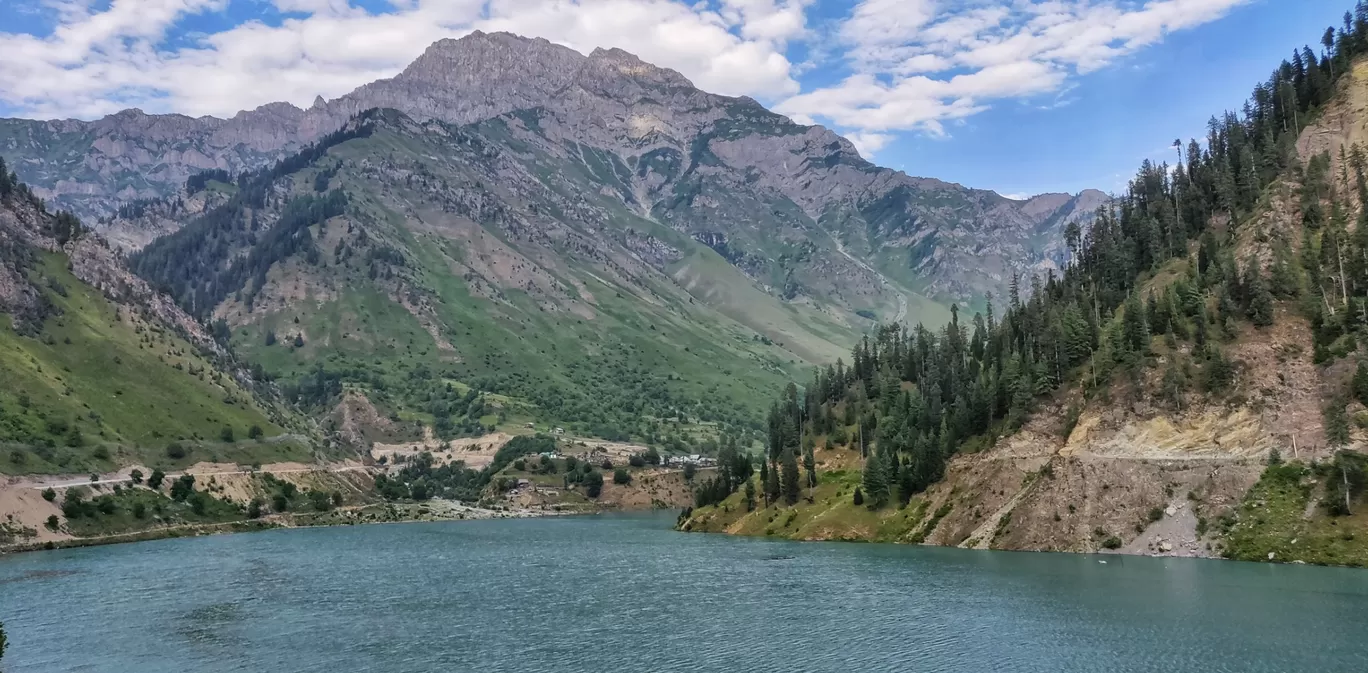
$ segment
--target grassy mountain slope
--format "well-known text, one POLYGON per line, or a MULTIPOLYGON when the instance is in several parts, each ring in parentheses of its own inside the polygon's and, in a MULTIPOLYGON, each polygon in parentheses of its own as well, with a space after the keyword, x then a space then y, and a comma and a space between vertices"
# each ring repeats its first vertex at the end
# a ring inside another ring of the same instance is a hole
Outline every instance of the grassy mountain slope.
MULTIPOLYGON (((951 334, 930 341, 930 361, 910 352, 908 369, 894 379, 911 397, 887 386, 882 362, 904 358, 896 340, 880 341, 872 366, 832 387, 820 376, 804 412, 819 484, 747 506, 744 488, 729 495, 704 493, 681 528, 808 539, 871 539, 982 548, 1091 552, 1104 551, 1363 566, 1367 561, 1368 369, 1362 315, 1368 284, 1368 191, 1363 154, 1368 123, 1359 102, 1368 98, 1368 67, 1352 34, 1330 57, 1285 66, 1255 92, 1254 114, 1213 120, 1207 150, 1193 144, 1178 172, 1146 164, 1113 215, 1102 219, 1082 241, 1079 265, 1003 318, 1000 329, 965 333, 967 357, 951 334), (1300 97, 1297 119, 1280 120, 1269 91, 1300 97), (955 394, 940 413, 941 391, 926 388, 925 367, 955 394), (869 461, 860 459, 857 417, 872 447, 869 461), (977 382, 956 380, 960 356, 977 382), (1080 305, 1095 311, 1097 328, 1090 327, 1080 305), (975 418, 981 399, 988 423, 975 418)), ((797 403, 781 402, 771 435, 776 467, 802 447, 784 412, 797 403)))
POLYGON ((388 411, 434 425, 444 438, 537 420, 604 437, 663 437, 681 424, 706 423, 751 432, 763 394, 810 362, 834 358, 856 334, 851 315, 811 301, 783 301, 760 289, 714 250, 692 238, 628 210, 618 198, 606 195, 585 164, 546 150, 515 117, 465 127, 412 120, 393 111, 362 114, 346 131, 282 168, 249 176, 230 201, 144 249, 133 259, 139 272, 171 291, 184 306, 231 325, 235 349, 281 381, 287 394, 306 404, 326 404, 345 386, 362 390, 388 411))
POLYGON ((309 457, 300 441, 275 439, 293 419, 291 415, 257 397, 251 380, 224 368, 230 363, 205 334, 181 331, 193 321, 167 322, 158 311, 175 311, 165 300, 143 294, 144 285, 119 268, 105 244, 70 221, 48 214, 23 187, 11 184, 8 195, 0 199, 0 245, 6 268, 0 284, 0 377, 7 383, 0 388, 0 472, 104 472, 129 463, 172 465, 211 456, 250 462, 265 457, 309 457), (259 428, 261 441, 225 442, 227 428, 235 439, 247 440, 252 428, 259 428), (168 456, 166 446, 181 441, 185 450, 168 456), (103 293, 91 280, 110 291, 103 293))

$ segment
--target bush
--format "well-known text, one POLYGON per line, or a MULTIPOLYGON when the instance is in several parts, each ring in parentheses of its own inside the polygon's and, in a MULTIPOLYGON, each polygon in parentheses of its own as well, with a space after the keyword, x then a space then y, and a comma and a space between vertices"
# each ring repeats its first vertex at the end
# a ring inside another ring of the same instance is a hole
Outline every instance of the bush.
POLYGON ((1148 518, 1149 522, 1156 522, 1162 519, 1164 515, 1164 510, 1160 507, 1155 506, 1149 511, 1148 518))
POLYGON ((152 489, 159 490, 165 478, 165 475, 163 471, 159 469, 154 469, 151 475, 147 480, 147 485, 152 489))
POLYGON ((258 519, 262 514, 262 509, 263 503, 262 499, 258 497, 251 500, 247 508, 246 514, 249 519, 258 519))
POLYGON ((146 516, 146 505, 142 502, 136 502, 132 509, 133 516, 138 519, 144 519, 146 516))
POLYGON ((524 459, 518 459, 513 462, 513 466, 514 470, 521 472, 526 470, 526 464, 524 459))
POLYGON ((274 512, 281 513, 288 511, 289 505, 289 501, 283 493, 275 493, 272 498, 272 509, 274 512))
POLYGON ((93 457, 101 461, 107 461, 111 459, 111 455, 109 449, 103 445, 96 448, 93 452, 93 457))
POLYGON ((170 497, 175 500, 185 502, 194 492, 195 479, 193 475, 183 475, 171 484, 170 497))
POLYGON ((141 484, 143 482, 144 474, 139 469, 135 469, 131 471, 130 476, 131 483, 135 485, 141 484))
POLYGON ((597 498, 601 493, 603 482, 603 477, 601 473, 596 471, 592 471, 585 475, 582 482, 586 489, 586 495, 591 498, 597 498))
POLYGON ((234 431, 231 426, 225 426, 221 429, 220 436, 221 441, 225 443, 235 443, 235 438, 234 431))
POLYGON ((1105 549, 1112 550, 1118 549, 1122 546, 1122 542, 1119 537, 1113 535, 1103 541, 1102 545, 1105 549))
POLYGON ((175 460, 179 460, 183 459, 188 455, 188 451, 183 445, 178 442, 173 442, 167 446, 165 452, 168 458, 175 460))
POLYGON ((645 466, 645 461, 644 457, 639 454, 633 454, 629 459, 629 464, 633 467, 640 468, 645 466))
POLYGON ((860 488, 856 487, 854 491, 852 503, 856 506, 860 506, 864 504, 864 497, 862 492, 860 488))
POLYGON ((56 494, 55 490, 51 488, 47 488, 42 492, 42 496, 45 500, 49 502, 53 502, 56 498, 56 494))
POLYGON ((605 471, 614 469, 614 465, 610 459, 605 458, 602 462, 600 466, 605 471))
POLYGON ((23 466, 27 461, 27 453, 19 449, 13 449, 10 454, 10 462, 17 466, 23 466))
POLYGON ((59 529, 60 525, 59 518, 55 515, 50 515, 47 520, 45 525, 49 530, 56 531, 59 529))
POLYGON ((263 429, 258 425, 252 425, 249 429, 248 434, 249 438, 256 440, 263 438, 264 433, 263 429))
POLYGON ((683 471, 683 475, 686 481, 692 481, 696 474, 697 468, 694 463, 690 462, 685 464, 683 471))
POLYGON ((625 485, 631 483, 631 476, 625 468, 617 468, 614 472, 613 483, 620 485, 625 485))

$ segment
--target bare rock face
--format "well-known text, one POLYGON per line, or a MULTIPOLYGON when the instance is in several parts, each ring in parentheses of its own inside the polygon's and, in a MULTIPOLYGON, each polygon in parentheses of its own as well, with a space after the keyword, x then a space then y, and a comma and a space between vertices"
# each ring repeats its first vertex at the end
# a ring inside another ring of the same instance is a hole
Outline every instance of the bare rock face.
POLYGON ((693 236, 720 234, 748 276, 784 277, 790 292, 877 294, 890 287, 917 288, 943 301, 965 301, 1002 289, 1014 274, 1043 273, 1060 266, 1066 255, 1062 232, 1069 222, 1085 222, 1107 199, 1101 192, 1044 195, 1025 201, 882 168, 865 161, 848 141, 824 127, 799 125, 749 99, 718 96, 700 90, 678 72, 650 64, 620 49, 598 49, 587 56, 545 40, 476 32, 461 38, 440 40, 396 77, 371 83, 333 101, 318 100, 306 110, 278 102, 225 119, 124 111, 93 122, 0 120, 0 151, 40 196, 89 220, 100 219, 112 228, 107 235, 120 246, 132 250, 175 228, 174 215, 140 225, 111 217, 119 205, 135 200, 177 196, 187 177, 208 168, 239 172, 266 166, 374 108, 395 109, 418 124, 433 120, 456 125, 505 124, 528 148, 580 162, 602 182, 601 193, 617 194, 627 208, 693 236))

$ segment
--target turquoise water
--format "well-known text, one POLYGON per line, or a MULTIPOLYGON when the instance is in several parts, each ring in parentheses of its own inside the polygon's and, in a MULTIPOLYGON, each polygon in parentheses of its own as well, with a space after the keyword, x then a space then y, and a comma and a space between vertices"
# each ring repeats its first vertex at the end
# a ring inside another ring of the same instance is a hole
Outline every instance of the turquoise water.
POLYGON ((73 671, 109 673, 214 672, 433 672, 437 671, 678 672, 686 671, 945 672, 1361 672, 1368 671, 1368 571, 1189 560, 1033 554, 874 545, 795 543, 671 532, 671 515, 439 523, 287 530, 0 557, 0 613, 12 645, 0 668, 7 673, 73 671))

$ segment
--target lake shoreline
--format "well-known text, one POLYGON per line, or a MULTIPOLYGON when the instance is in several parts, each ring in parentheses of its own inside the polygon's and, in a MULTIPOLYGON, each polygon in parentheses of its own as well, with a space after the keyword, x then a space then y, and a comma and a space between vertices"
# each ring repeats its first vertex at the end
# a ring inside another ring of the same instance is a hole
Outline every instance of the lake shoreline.
POLYGON ((15 543, 0 546, 0 557, 16 554, 153 541, 167 539, 248 533, 291 528, 324 528, 366 525, 563 517, 567 516, 599 514, 604 511, 564 511, 521 509, 505 510, 474 507, 455 501, 435 499, 422 503, 373 503, 361 507, 283 515, 216 523, 178 525, 92 537, 76 537, 38 542, 15 543), (388 516, 384 518, 360 518, 344 516, 383 506, 388 516))

